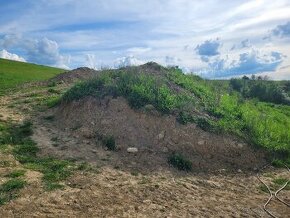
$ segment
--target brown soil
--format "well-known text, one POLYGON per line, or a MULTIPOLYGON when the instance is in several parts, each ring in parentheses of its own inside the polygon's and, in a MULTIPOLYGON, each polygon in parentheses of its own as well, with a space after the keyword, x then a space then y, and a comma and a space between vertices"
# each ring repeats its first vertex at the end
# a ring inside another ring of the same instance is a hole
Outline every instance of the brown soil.
POLYGON ((109 165, 117 167, 121 169, 137 170, 143 172, 149 172, 156 170, 172 169, 167 162, 168 156, 172 153, 177 152, 193 162, 193 172, 225 172, 252 171, 266 164, 265 153, 231 136, 219 135, 213 134, 202 130, 194 124, 184 125, 179 124, 173 116, 169 115, 162 115, 151 108, 149 112, 140 111, 136 111, 130 108, 125 99, 120 97, 115 99, 109 98, 101 100, 90 98, 62 105, 50 113, 55 116, 55 121, 51 122, 43 122, 43 118, 37 121, 44 127, 35 129, 34 139, 41 146, 43 155, 56 155, 60 157, 84 160, 101 165, 109 165), (100 135, 107 136, 114 136, 118 149, 114 152, 105 150, 99 139, 100 135), (139 151, 135 154, 127 154, 127 147, 137 147, 139 151))
MULTIPOLYGON (((199 176, 177 177, 168 172, 164 172, 156 174, 134 176, 126 172, 109 168, 103 168, 99 174, 91 173, 77 173, 67 181, 65 189, 52 192, 43 192, 36 182, 32 183, 21 192, 21 197, 0 208, 1 217, 117 217, 267 217, 261 206, 269 196, 257 189, 258 181, 254 176, 237 175, 235 176, 199 176)), ((269 206, 272 213, 279 217, 286 217, 290 213, 290 209, 274 200, 269 206)), ((289 191, 284 191, 280 196, 289 201, 289 191)))
POLYGON ((48 81, 47 83, 55 82, 58 83, 71 83, 75 81, 80 80, 86 79, 94 77, 98 75, 98 71, 85 67, 81 67, 58 75, 55 77, 49 80, 48 81))

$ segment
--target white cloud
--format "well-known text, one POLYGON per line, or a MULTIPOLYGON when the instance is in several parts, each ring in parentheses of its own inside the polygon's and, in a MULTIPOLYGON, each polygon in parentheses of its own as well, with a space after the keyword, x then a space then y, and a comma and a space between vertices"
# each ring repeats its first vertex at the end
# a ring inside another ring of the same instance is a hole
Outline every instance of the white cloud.
POLYGON ((70 56, 65 56, 61 55, 59 51, 59 47, 57 42, 46 38, 39 39, 29 38, 24 38, 19 35, 5 35, 0 41, 0 47, 21 49, 25 57, 28 62, 53 66, 62 68, 69 69, 68 65, 70 61, 70 56))
MULTIPOLYGON (((83 65, 97 67, 101 63, 112 66, 116 65, 116 58, 122 64, 134 64, 139 61, 129 56, 134 56, 145 61, 154 61, 164 64, 168 62, 176 63, 184 68, 188 69, 204 71, 208 70, 208 63, 201 60, 200 56, 193 49, 208 39, 220 38, 223 46, 219 46, 212 56, 204 56, 202 60, 212 61, 218 57, 230 61, 224 57, 225 54, 229 55, 231 60, 240 61, 239 54, 246 53, 247 49, 255 47, 256 50, 264 50, 266 41, 261 39, 271 30, 280 25, 285 25, 290 19, 290 2, 286 0, 262 0, 250 1, 238 0, 234 1, 226 0, 222 2, 211 0, 198 1, 180 0, 149 0, 145 1, 123 0, 121 5, 119 0, 100 0, 96 1, 86 0, 81 1, 75 0, 52 0, 48 1, 42 0, 37 1, 28 0, 24 3, 9 1, 9 7, 1 4, 0 36, 12 34, 22 35, 31 40, 20 40, 16 37, 7 39, 4 44, 0 42, 0 49, 7 49, 13 45, 16 48, 22 47, 27 60, 41 61, 40 57, 55 65, 64 65, 74 67, 78 67, 83 65), (69 64, 68 59, 61 51, 71 55, 72 60, 69 64), (29 44, 25 50, 21 44, 29 44), (242 45, 241 42, 246 39, 250 40, 242 45), (48 41, 42 40, 44 35, 48 41), (230 50, 234 44, 236 49, 230 50), (185 49, 186 44, 191 46, 185 49), (94 54, 89 57, 85 54, 94 54), (41 50, 41 46, 47 49, 41 50), (166 62, 166 56, 170 57, 166 62)), ((277 51, 289 56, 290 45, 287 39, 267 45, 268 52, 277 51)), ((290 65, 290 59, 283 59, 282 65, 290 65)), ((279 71, 278 67, 275 72, 279 71)))
POLYGON ((0 58, 12 60, 23 62, 27 62, 26 61, 23 57, 21 57, 16 54, 10 53, 4 49, 0 51, 0 58))
POLYGON ((97 69, 97 66, 95 56, 94 54, 87 54, 85 55, 86 63, 85 65, 90 68, 95 69, 97 69))
POLYGON ((127 57, 118 58, 115 62, 115 67, 121 67, 132 66, 136 66, 144 64, 145 62, 140 60, 133 56, 125 56, 127 57))

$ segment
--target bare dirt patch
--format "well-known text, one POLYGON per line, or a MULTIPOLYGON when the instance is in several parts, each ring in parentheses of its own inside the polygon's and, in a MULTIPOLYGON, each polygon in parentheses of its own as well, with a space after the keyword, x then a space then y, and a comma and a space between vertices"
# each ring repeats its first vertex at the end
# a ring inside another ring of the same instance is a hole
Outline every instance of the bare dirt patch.
MULTIPOLYGON (((168 172, 164 172, 161 174, 141 175, 134 176, 128 173, 108 168, 104 168, 99 174, 90 174, 77 173, 66 182, 67 187, 63 190, 59 190, 52 192, 44 192, 40 193, 27 189, 23 190, 22 197, 0 208, 0 213, 4 217, 264 217, 266 216, 261 206, 267 197, 267 193, 261 193, 257 188, 257 180, 255 176, 245 176, 241 175, 233 176, 199 176, 177 177, 168 172)), ((280 217, 286 217, 290 212, 288 208, 274 201, 269 207, 274 214, 280 217)), ((289 194, 288 190, 285 195, 289 194)))
POLYGON ((194 124, 180 125, 172 115, 162 115, 153 110, 148 112, 134 110, 129 107, 125 99, 121 98, 108 98, 101 100, 91 98, 87 99, 62 105, 50 113, 55 117, 50 123, 39 118, 38 123, 43 127, 35 129, 34 139, 41 147, 42 155, 56 155, 60 157, 84 160, 101 165, 108 165, 122 169, 139 170, 143 172, 150 172, 153 170, 159 170, 168 169, 167 159, 170 154, 176 152, 180 153, 193 162, 193 172, 215 172, 226 171, 230 172, 245 171, 252 171, 262 166, 266 163, 264 152, 249 145, 231 136, 213 134, 202 130, 194 124), (117 151, 107 151, 99 140, 99 135, 104 136, 114 136, 117 146, 117 151), (136 147, 139 152, 132 154, 127 152, 127 147, 136 147))

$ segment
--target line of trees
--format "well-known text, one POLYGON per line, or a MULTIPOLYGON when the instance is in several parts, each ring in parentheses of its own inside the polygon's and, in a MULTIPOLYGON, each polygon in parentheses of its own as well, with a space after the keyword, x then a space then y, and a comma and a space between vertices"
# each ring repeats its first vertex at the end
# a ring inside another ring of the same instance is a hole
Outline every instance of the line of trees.
POLYGON ((290 105, 290 98, 288 94, 290 90, 290 81, 285 82, 284 84, 273 81, 269 81, 268 77, 265 77, 252 75, 251 77, 244 76, 241 78, 232 78, 230 81, 230 85, 232 89, 237 91, 241 93, 243 97, 248 98, 256 98, 260 100, 261 101, 274 103, 279 104, 283 104, 290 105))

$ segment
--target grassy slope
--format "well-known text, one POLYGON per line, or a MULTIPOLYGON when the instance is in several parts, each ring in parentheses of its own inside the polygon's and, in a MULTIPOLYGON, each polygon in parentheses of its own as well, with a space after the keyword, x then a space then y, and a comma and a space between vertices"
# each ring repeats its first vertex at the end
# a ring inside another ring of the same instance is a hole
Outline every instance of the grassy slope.
POLYGON ((17 85, 27 82, 34 81, 40 81, 48 79, 60 73, 66 71, 62 69, 45 66, 33 64, 14 61, 4 59, 0 59, 0 94, 2 94, 13 88, 17 87, 17 85))

